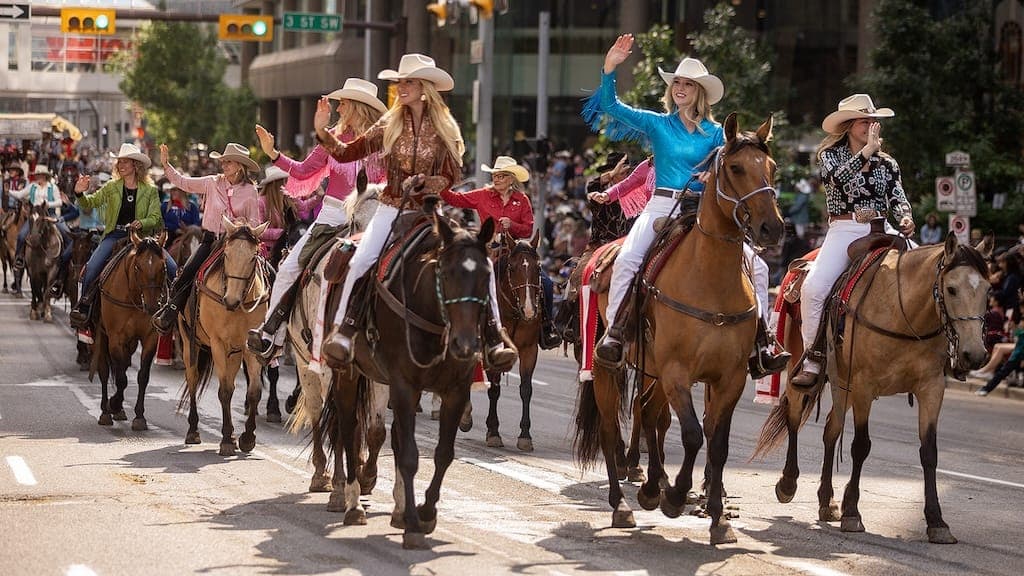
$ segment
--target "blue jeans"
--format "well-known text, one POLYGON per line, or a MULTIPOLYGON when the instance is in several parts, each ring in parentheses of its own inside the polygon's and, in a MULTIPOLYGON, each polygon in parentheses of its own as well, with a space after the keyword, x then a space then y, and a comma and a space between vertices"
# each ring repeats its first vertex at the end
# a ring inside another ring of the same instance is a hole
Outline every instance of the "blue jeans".
MULTIPOLYGON (((128 231, 114 230, 102 239, 99 245, 92 254, 86 265, 82 283, 82 294, 89 290, 96 280, 113 253, 114 246, 119 240, 128 236, 128 231)), ((164 254, 168 281, 176 276, 177 266, 165 249, 164 254)))
POLYGON ((549 276, 542 270, 540 275, 540 279, 542 287, 544 312, 544 322, 552 322, 554 319, 553 304, 553 282, 549 276))
POLYGON ((20 258, 24 256, 24 248, 27 237, 29 233, 31 220, 26 220, 18 232, 16 244, 16 256, 20 258))
POLYGON ((65 222, 58 222, 56 226, 62 237, 63 245, 63 249, 61 255, 61 265, 66 267, 70 261, 72 254, 73 244, 73 240, 70 229, 65 222))

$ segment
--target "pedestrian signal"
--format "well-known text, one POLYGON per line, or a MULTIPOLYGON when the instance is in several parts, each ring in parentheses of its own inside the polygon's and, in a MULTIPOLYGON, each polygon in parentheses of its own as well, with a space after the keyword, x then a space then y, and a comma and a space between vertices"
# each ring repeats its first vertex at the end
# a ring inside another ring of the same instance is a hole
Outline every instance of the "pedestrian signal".
POLYGON ((111 35, 115 33, 116 25, 116 9, 70 8, 62 8, 60 12, 61 20, 61 29, 62 33, 80 34, 111 35))
POLYGON ((219 18, 218 35, 220 40, 233 41, 246 41, 267 42, 272 41, 274 21, 272 16, 266 15, 233 14, 221 14, 219 18))

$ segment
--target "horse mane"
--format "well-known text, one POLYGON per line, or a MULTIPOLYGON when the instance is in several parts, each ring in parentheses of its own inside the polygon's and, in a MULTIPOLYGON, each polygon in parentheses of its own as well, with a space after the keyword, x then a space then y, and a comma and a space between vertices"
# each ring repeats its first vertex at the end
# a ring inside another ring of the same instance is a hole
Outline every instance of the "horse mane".
POLYGON ((976 248, 967 244, 958 244, 957 250, 954 253, 952 261, 946 264, 944 268, 947 270, 962 265, 972 267, 984 277, 988 277, 988 266, 984 258, 976 248))
POLYGON ((364 190, 360 191, 357 185, 345 198, 343 202, 343 208, 349 222, 355 215, 357 209, 362 202, 371 198, 375 198, 379 197, 379 193, 385 189, 385 185, 376 183, 368 183, 364 190))

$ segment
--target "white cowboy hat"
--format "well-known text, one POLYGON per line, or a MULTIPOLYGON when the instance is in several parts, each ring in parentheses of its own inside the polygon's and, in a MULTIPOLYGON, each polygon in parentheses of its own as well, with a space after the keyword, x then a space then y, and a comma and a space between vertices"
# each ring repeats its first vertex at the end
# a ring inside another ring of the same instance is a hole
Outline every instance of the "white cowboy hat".
POLYGON ((234 143, 228 143, 223 153, 219 153, 215 151, 210 153, 210 158, 217 160, 229 160, 237 162, 245 166, 251 171, 255 172, 259 171, 259 167, 257 163, 249 157, 249 150, 240 144, 234 143))
POLYGON ((346 99, 361 102, 370 106, 382 113, 387 112, 387 105, 378 98, 378 87, 374 84, 368 81, 358 78, 347 78, 342 88, 325 95, 326 98, 337 100, 346 99))
POLYGON ((33 172, 33 176, 37 176, 42 175, 49 177, 51 175, 48 169, 45 165, 41 164, 37 164, 37 165, 33 172))
POLYGON ((891 108, 876 108, 868 94, 854 94, 840 101, 837 110, 825 117, 822 123, 822 129, 831 134, 841 133, 841 125, 849 120, 863 118, 889 118, 896 115, 891 108))
POLYGON ((142 162, 147 169, 152 165, 152 161, 149 156, 145 154, 134 144, 124 143, 121 146, 117 154, 110 152, 110 157, 116 159, 123 159, 125 158, 135 160, 142 162))
POLYGON ((262 187, 271 182, 286 179, 290 176, 286 171, 274 165, 269 165, 265 171, 265 177, 260 181, 259 186, 262 187))
POLYGON ((673 73, 666 72, 659 67, 659 73, 666 84, 671 85, 675 77, 687 78, 701 85, 706 92, 708 104, 714 104, 721 100, 724 93, 724 86, 722 82, 717 76, 710 74, 705 66, 700 60, 687 57, 682 60, 673 73))
POLYGON ((483 164, 480 166, 482 171, 490 173, 507 172, 514 176, 519 182, 524 183, 528 181, 530 177, 529 171, 525 167, 518 165, 513 158, 506 156, 498 156, 495 161, 493 168, 483 164))
POLYGON ((388 69, 381 71, 378 75, 378 79, 392 81, 408 78, 430 81, 438 91, 451 91, 454 87, 454 80, 447 72, 437 67, 433 58, 420 54, 414 53, 403 55, 397 70, 388 69))

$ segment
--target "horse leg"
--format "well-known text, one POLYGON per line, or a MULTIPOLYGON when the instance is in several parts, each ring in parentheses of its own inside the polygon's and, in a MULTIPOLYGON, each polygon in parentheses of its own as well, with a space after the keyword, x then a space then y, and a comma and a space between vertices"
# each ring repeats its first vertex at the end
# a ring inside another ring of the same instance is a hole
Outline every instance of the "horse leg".
POLYGON ((431 420, 439 420, 440 416, 440 411, 441 399, 437 394, 433 393, 429 393, 431 400, 431 420))
POLYGON ((419 453, 415 438, 415 404, 419 395, 409 383, 398 377, 391 384, 390 396, 394 420, 392 427, 392 442, 397 470, 395 486, 395 509, 392 515, 391 526, 404 529, 403 540, 403 549, 424 549, 428 548, 423 530, 420 524, 415 503, 414 480, 418 467, 419 453))
MULTIPOLYGON (((233 380, 241 365, 241 358, 229 356, 223 344, 218 342, 211 342, 210 351, 212 355, 213 364, 216 370, 219 383, 218 390, 218 396, 222 411, 222 437, 219 447, 219 455, 224 456, 231 456, 235 454, 236 447, 236 440, 233 434, 234 430, 231 411, 231 403, 235 386, 233 380)), ((250 415, 256 411, 250 410, 250 415)))
POLYGON ((434 455, 434 473, 425 494, 424 503, 417 508, 417 515, 424 534, 431 534, 435 528, 437 520, 437 512, 436 505, 440 498, 441 485, 445 475, 454 458, 454 445, 458 420, 463 412, 465 404, 469 402, 470 392, 468 382, 466 386, 452 385, 442 397, 441 416, 439 428, 439 436, 434 455))
POLYGON ((529 452, 535 451, 531 434, 531 421, 530 410, 533 392, 532 377, 537 359, 537 347, 528 347, 525 353, 521 354, 519 362, 520 368, 520 395, 522 406, 522 412, 520 424, 520 434, 517 440, 517 447, 520 451, 529 452))
MULTIPOLYGON (((612 527, 619 528, 634 528, 636 524, 633 513, 625 500, 619 481, 619 453, 624 452, 619 425, 620 385, 625 377, 625 370, 619 370, 614 372, 595 366, 593 386, 599 414, 599 434, 602 453, 605 461, 609 484, 608 502, 613 510, 612 527)), ((625 477, 624 464, 621 478, 625 477)))
MULTIPOLYGON (((366 401, 363 395, 370 393, 370 382, 354 374, 345 384, 347 389, 340 406, 336 398, 336 409, 340 411, 340 429, 335 430, 335 446, 343 446, 346 472, 344 486, 345 513, 343 525, 363 525, 367 523, 365 510, 360 500, 361 486, 359 479, 361 445, 360 436, 357 432, 359 426, 360 402, 366 401)), ((336 460, 336 472, 342 463, 336 460)))
POLYGON ((832 482, 836 444, 843 429, 846 412, 849 407, 846 392, 840 393, 837 386, 833 385, 832 390, 833 406, 828 415, 823 434, 824 450, 820 483, 818 491, 819 511, 819 521, 828 522, 840 520, 839 508, 834 499, 834 490, 832 482), (840 406, 836 404, 838 398, 842 398, 840 406))
POLYGON ((853 411, 854 419, 854 438, 851 445, 851 455, 853 459, 853 465, 850 478, 845 489, 842 504, 841 530, 845 532, 861 532, 865 530, 859 510, 859 485, 863 464, 870 452, 871 444, 869 433, 868 422, 873 398, 857 395, 854 399, 853 411))
MULTIPOLYGON (((323 446, 323 436, 324 430, 321 425, 320 415, 323 409, 325 392, 329 397, 328 401, 334 401, 338 410, 344 405, 338 396, 345 391, 339 391, 342 385, 342 374, 335 374, 333 388, 330 374, 322 376, 305 369, 299 370, 303 376, 302 385, 306 387, 302 395, 303 405, 298 413, 305 416, 312 430, 312 459, 314 470, 309 487, 309 492, 331 492, 335 486, 326 471, 327 459, 323 446)), ((336 429, 327 428, 328 436, 333 440, 337 441, 336 429)), ((336 459, 343 456, 341 446, 335 441, 336 459)), ((343 470, 335 467, 335 475, 341 474, 343 470)), ((329 502, 328 511, 339 511, 332 508, 329 502)), ((337 417, 341 418, 340 412, 337 417)))
POLYGON ((135 408, 135 417, 132 422, 132 431, 144 431, 149 429, 145 417, 145 395, 150 377, 150 372, 153 360, 156 354, 158 336, 152 333, 143 343, 142 351, 140 357, 140 364, 137 376, 137 386, 138 390, 135 408))
MULTIPOLYGON (((198 415, 196 398, 199 376, 198 364, 196 359, 191 358, 192 354, 190 344, 185 336, 181 337, 184 362, 186 367, 185 381, 188 389, 189 401, 189 410, 188 421, 189 427, 185 439, 185 444, 200 444, 201 440, 198 428, 198 415)), ((199 354, 200 358, 204 352, 200 352, 199 354)))
POLYGON ((386 439, 385 414, 386 414, 389 392, 387 386, 378 383, 368 382, 368 392, 372 389, 372 409, 366 432, 366 439, 368 455, 359 471, 359 478, 362 495, 370 495, 377 482, 377 464, 380 451, 386 439))
POLYGON ((646 479, 643 468, 640 465, 640 441, 646 430, 642 429, 643 411, 642 394, 641 397, 634 400, 632 412, 632 423, 629 443, 626 451, 627 481, 634 482, 644 483, 646 479))
MULTIPOLYGON (((666 389, 667 400, 676 414, 682 429, 682 441, 684 448, 684 457, 682 466, 673 483, 662 490, 660 508, 667 517, 676 518, 682 513, 692 486, 693 466, 705 439, 702 428, 694 408, 690 386, 683 384, 677 384, 666 389)), ((688 377, 684 378, 680 375, 671 381, 688 382, 688 377)), ((662 381, 668 381, 663 374, 662 381)))
POLYGON ((648 467, 649 477, 643 480, 637 495, 640 505, 646 510, 653 510, 659 507, 662 485, 666 477, 663 448, 665 431, 668 427, 664 421, 671 424, 671 416, 668 410, 667 400, 655 380, 648 380, 647 384, 650 394, 644 401, 636 403, 640 408, 635 417, 640 420, 636 427, 646 436, 648 448, 648 467))
POLYGON ((262 395, 261 375, 262 367, 254 356, 246 350, 244 354, 244 368, 249 376, 247 394, 247 402, 253 407, 246 419, 245 430, 238 440, 239 449, 243 452, 247 453, 252 451, 256 443, 256 423, 257 409, 262 395))
POLYGON ((266 407, 266 421, 269 423, 281 423, 282 419, 277 393, 277 387, 280 374, 280 370, 278 366, 268 366, 266 370, 269 382, 269 395, 266 407))
MULTIPOLYGON (((101 383, 101 414, 98 420, 98 424, 102 426, 113 426, 113 419, 110 410, 110 402, 108 396, 108 392, 109 372, 101 371, 99 375, 101 383)), ((102 354, 106 351, 98 347, 94 350, 96 354, 102 354)), ((98 341, 96 345, 103 346, 98 341)))
POLYGON ((797 489, 797 481, 800 473, 798 462, 798 437, 803 407, 803 403, 812 401, 807 397, 787 386, 786 393, 787 410, 786 415, 786 422, 788 437, 788 443, 785 463, 782 476, 776 484, 775 491, 778 501, 782 503, 788 503, 792 501, 797 489))
POLYGON ((944 522, 938 498, 936 480, 937 456, 937 423, 944 393, 944 386, 941 379, 923 394, 919 390, 916 394, 918 399, 920 448, 920 458, 924 476, 925 492, 925 514, 927 525, 927 535, 931 543, 954 544, 958 541, 951 533, 948 525, 944 522))
POLYGON ((127 421, 127 416, 123 406, 124 397, 127 386, 127 371, 129 367, 131 358, 131 352, 128 348, 127 343, 113 344, 112 353, 110 357, 111 369, 114 378, 115 386, 115 393, 110 400, 110 410, 114 421, 127 421))
POLYGON ((486 421, 487 432, 486 435, 486 446, 494 448, 500 448, 504 446, 499 430, 499 420, 497 406, 501 393, 501 374, 498 372, 488 372, 487 376, 490 382, 487 392, 489 403, 488 415, 486 421))
POLYGON ((746 378, 746 369, 733 380, 724 379, 716 385, 708 384, 710 395, 710 409, 705 420, 709 438, 708 459, 711 465, 711 478, 710 489, 707 493, 707 510, 712 520, 710 531, 710 541, 712 545, 736 542, 736 537, 732 530, 728 517, 723 517, 724 504, 723 473, 729 450, 729 436, 735 407, 743 391, 746 378))

